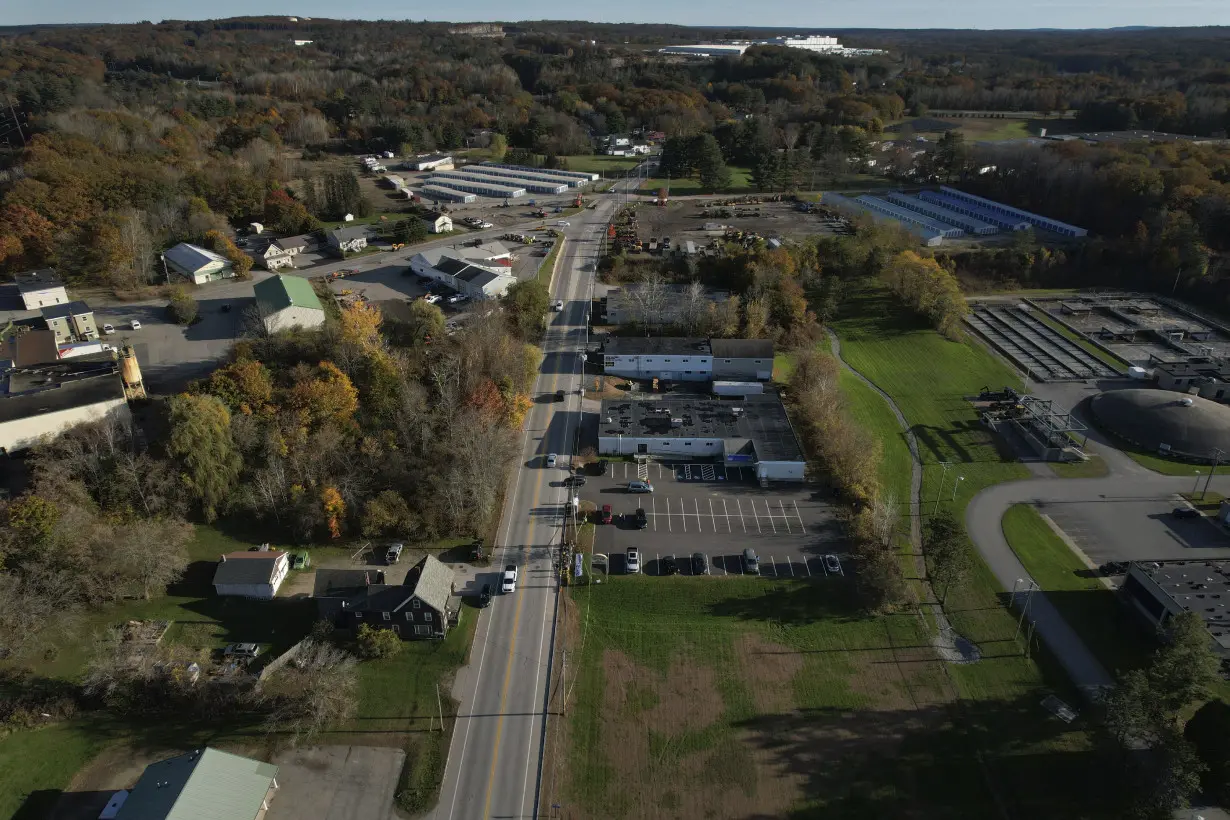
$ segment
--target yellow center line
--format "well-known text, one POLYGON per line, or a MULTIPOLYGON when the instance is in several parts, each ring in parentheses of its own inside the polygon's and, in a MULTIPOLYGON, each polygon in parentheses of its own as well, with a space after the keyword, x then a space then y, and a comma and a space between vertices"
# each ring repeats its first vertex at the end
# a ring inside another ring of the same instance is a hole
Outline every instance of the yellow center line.
MULTIPOLYGON (((518 628, 526 587, 522 582, 522 578, 518 577, 518 592, 504 681, 501 696, 492 760, 482 816, 484 818, 489 817, 492 794, 500 749, 502 727, 512 670, 512 666, 517 640, 518 628)), ((534 491, 526 542, 522 547, 523 552, 527 547, 532 548, 536 522, 533 510, 537 509, 543 482, 537 481, 534 491)), ((552 375, 550 392, 555 393, 559 373, 552 375)), ((550 421, 546 428, 550 429, 550 421)))

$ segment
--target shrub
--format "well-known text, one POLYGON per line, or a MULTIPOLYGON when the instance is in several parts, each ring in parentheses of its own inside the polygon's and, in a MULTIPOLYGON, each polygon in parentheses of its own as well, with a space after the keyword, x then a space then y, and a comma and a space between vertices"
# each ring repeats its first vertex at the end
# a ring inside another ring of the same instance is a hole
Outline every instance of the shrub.
POLYGON ((398 636, 390 630, 374 628, 364 623, 359 629, 356 638, 356 642, 359 655, 366 659, 380 659, 395 656, 402 648, 402 642, 398 636))
POLYGON ((176 287, 171 290, 169 308, 172 318, 181 325, 189 325, 197 318, 199 311, 199 306, 196 300, 182 287, 176 287))

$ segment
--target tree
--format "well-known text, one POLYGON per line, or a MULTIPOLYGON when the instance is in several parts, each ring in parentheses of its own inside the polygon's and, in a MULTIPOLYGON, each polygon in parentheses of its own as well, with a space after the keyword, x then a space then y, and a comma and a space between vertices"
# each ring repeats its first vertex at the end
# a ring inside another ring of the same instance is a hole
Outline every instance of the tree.
POLYGON ((246 359, 231 363, 213 372, 205 386, 206 391, 224 401, 232 412, 238 412, 246 415, 263 414, 269 410, 273 395, 273 384, 272 375, 266 366, 258 361, 246 359))
POLYGON ((178 285, 172 288, 168 307, 171 315, 178 324, 185 325, 190 325, 196 320, 199 310, 199 303, 187 292, 186 288, 178 285))
POLYGON ((731 181, 731 173, 725 162, 719 145, 711 132, 700 135, 693 149, 699 180, 702 187, 711 190, 717 191, 730 187, 731 181))
POLYGON ((374 628, 368 624, 361 624, 356 636, 356 644, 360 657, 367 659, 382 659, 392 657, 401 651, 403 642, 391 629, 374 628))
POLYGON ((500 300, 513 328, 523 339, 529 340, 537 338, 542 331, 545 316, 550 306, 550 295, 546 285, 536 279, 516 282, 500 300))
POLYGON ((1218 698, 1209 701, 1194 714, 1184 728, 1184 736, 1193 746, 1199 758, 1206 768, 1202 777, 1202 791, 1219 805, 1230 804, 1230 706, 1218 698))
POLYGON ((345 422, 351 420, 358 408, 358 392, 350 378, 331 362, 321 361, 313 371, 307 367, 288 392, 286 403, 289 408, 301 414, 307 423, 317 425, 330 421, 345 422))
POLYGON ((182 521, 168 519, 138 520, 126 524, 123 537, 117 539, 114 556, 124 574, 133 586, 139 588, 145 600, 150 600, 152 593, 163 593, 167 586, 179 579, 188 565, 187 544, 194 535, 192 528, 182 521))
POLYGON ((494 162, 502 162, 508 149, 507 139, 505 135, 497 132, 491 135, 491 141, 488 147, 494 162))
POLYGON ((1166 641, 1157 652, 1149 668, 1150 687, 1165 711, 1174 715, 1180 714, 1192 704, 1208 697, 1211 687, 1217 678, 1219 661, 1212 651, 1208 631, 1199 613, 1187 611, 1170 619, 1166 641))
POLYGON ((381 312, 374 304, 359 301, 355 301, 343 308, 341 312, 340 333, 343 343, 354 347, 366 357, 384 353, 384 340, 380 333, 380 326, 383 319, 381 312))
POLYGON ((394 490, 388 489, 382 491, 365 502, 361 519, 361 532, 364 537, 371 538, 382 536, 391 536, 404 534, 412 528, 414 517, 404 497, 394 490))
POLYGON ((973 566, 972 553, 965 541, 964 533, 950 510, 945 508, 929 519, 925 528, 923 541, 926 554, 931 564, 931 581, 941 601, 945 600, 950 589, 964 580, 973 566))
POLYGON ((242 466, 242 460, 235 447, 230 428, 230 413, 220 399, 209 395, 180 394, 169 401, 171 430, 167 448, 169 454, 180 462, 184 482, 200 503, 203 515, 208 522, 214 520, 220 507, 225 505, 238 479, 242 466))
POLYGON ((424 220, 416 217, 400 220, 393 225, 392 232, 392 238, 394 242, 406 244, 410 244, 423 241, 428 235, 428 229, 424 220))
POLYGON ((340 648, 310 638, 305 640, 297 654, 284 666, 266 680, 264 688, 275 704, 265 723, 268 732, 288 733, 291 745, 309 741, 329 726, 338 724, 352 716, 357 708, 358 683, 355 658, 340 648))

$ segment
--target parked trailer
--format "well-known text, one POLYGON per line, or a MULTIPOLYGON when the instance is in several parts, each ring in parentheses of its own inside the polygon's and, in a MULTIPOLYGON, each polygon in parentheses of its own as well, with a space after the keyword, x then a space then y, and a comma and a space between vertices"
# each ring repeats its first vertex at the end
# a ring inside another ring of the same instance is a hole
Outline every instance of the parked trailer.
POLYGON ((526 192, 524 188, 507 185, 500 185, 483 182, 433 176, 427 180, 427 187, 437 187, 470 193, 488 197, 510 199, 515 199, 525 196, 526 192))
POLYGON ((568 189, 568 185, 561 183, 554 183, 516 177, 505 178, 468 170, 458 170, 456 171, 438 172, 434 175, 443 179, 450 179, 471 181, 496 185, 503 185, 523 188, 532 192, 558 195, 565 193, 568 189))
MULTIPOLYGON (((476 201, 477 197, 474 193, 463 192, 452 187, 448 187, 444 184, 433 184, 431 179, 418 191, 419 195, 430 199, 450 201, 465 204, 470 204, 476 201)), ((411 195, 413 192, 407 191, 411 195)), ((448 181, 440 181, 443 183, 448 181)))

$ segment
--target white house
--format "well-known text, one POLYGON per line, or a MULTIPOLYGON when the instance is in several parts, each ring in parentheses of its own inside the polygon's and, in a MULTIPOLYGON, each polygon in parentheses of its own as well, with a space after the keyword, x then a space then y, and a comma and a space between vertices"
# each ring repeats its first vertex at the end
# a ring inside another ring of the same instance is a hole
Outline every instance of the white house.
POLYGON ((328 244, 333 251, 341 255, 360 251, 367 247, 367 229, 361 226, 344 228, 336 228, 327 233, 328 244))
POLYGON ((433 210, 429 210, 424 213, 422 217, 428 228, 429 232, 438 234, 453 231, 453 222, 450 216, 433 210))
POLYGON ((163 258, 169 269, 198 285, 222 279, 233 278, 234 273, 231 261, 211 251, 189 243, 181 243, 163 252, 163 258))
POLYGON ((306 250, 313 242, 311 235, 298 235, 278 239, 271 243, 262 254, 262 260, 266 268, 271 271, 286 267, 294 268, 295 264, 295 257, 306 250))
POLYGON ((288 553, 278 550, 234 552, 222 555, 213 579, 213 584, 217 595, 267 599, 272 599, 288 573, 289 567, 288 553))
POLYGON ((14 276, 25 310, 34 310, 53 305, 65 304, 69 301, 64 284, 50 268, 19 273, 14 276))
POLYGON ((279 274, 257 283, 254 288, 258 310, 267 332, 273 333, 294 327, 309 329, 321 326, 325 321, 324 309, 310 282, 304 278, 279 274))

